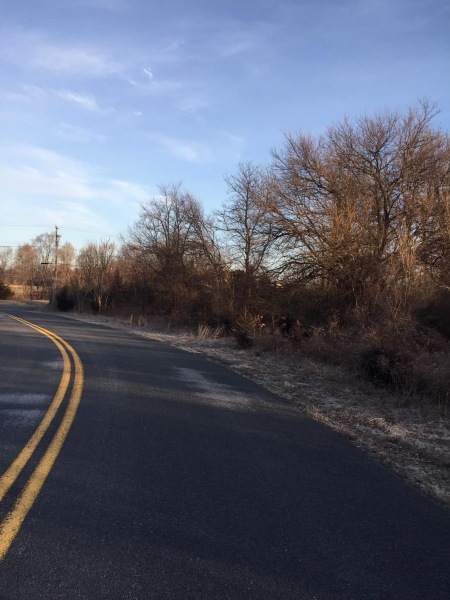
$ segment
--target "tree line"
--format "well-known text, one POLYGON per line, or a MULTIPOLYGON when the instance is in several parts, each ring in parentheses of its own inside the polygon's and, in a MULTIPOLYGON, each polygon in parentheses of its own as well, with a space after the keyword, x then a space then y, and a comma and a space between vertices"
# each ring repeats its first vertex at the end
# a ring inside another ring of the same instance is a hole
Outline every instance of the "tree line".
MULTIPOLYGON (((100 312, 131 309, 144 313, 165 315, 186 323, 216 323, 227 328, 253 329, 278 322, 286 330, 296 329, 307 335, 311 327, 332 323, 362 323, 374 318, 402 326, 432 302, 448 301, 450 286, 450 135, 434 125, 437 109, 425 100, 403 113, 391 111, 341 122, 317 137, 303 133, 288 133, 283 148, 273 151, 269 164, 239 163, 235 172, 226 176, 227 196, 221 209, 207 215, 199 201, 178 182, 161 186, 160 194, 142 205, 137 221, 124 233, 120 245, 107 241, 86 244, 76 256, 70 244, 59 247, 57 280, 61 307, 100 312)), ((48 298, 54 278, 55 244, 51 234, 43 234, 14 252, 0 251, 0 281, 8 283, 8 278, 48 298)))

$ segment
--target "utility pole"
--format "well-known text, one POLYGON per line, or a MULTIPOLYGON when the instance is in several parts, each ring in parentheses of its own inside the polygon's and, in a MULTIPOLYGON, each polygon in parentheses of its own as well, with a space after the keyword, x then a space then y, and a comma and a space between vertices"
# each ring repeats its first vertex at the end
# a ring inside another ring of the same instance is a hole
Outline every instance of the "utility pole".
POLYGON ((59 226, 55 225, 55 250, 54 271, 53 282, 51 304, 52 308, 56 308, 56 291, 58 271, 58 254, 59 240, 61 236, 58 233, 58 227, 59 226))

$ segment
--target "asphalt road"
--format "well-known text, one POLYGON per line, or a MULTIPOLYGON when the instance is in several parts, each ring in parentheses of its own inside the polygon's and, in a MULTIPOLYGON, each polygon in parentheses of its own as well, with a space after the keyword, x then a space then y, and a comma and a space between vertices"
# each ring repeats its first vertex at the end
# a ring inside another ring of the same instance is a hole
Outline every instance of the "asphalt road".
MULTIPOLYGON (((76 416, 56 461, 0 566, 0 598, 4 600, 109 599, 227 599, 288 600, 363 599, 447 600, 450 596, 450 514, 326 427, 306 418, 254 383, 200 356, 124 332, 3 304, 0 308, 0 467, 5 471, 40 423, 59 385, 63 368, 62 355, 52 340, 1 313, 15 314, 59 335, 76 350, 84 366, 84 388, 76 416)), ((0 519, 5 519, 63 419, 59 412, 23 471, 0 504, 0 519)))

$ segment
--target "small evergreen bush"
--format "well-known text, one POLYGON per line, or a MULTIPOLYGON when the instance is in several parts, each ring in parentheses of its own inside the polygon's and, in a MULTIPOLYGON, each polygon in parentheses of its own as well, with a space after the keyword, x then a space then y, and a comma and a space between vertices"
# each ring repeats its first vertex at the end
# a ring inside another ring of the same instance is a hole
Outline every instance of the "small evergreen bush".
POLYGON ((67 312, 74 309, 76 302, 75 295, 71 294, 69 288, 65 286, 59 290, 56 295, 56 301, 58 310, 62 312, 67 312))
POLYGON ((7 285, 2 282, 0 282, 0 300, 8 300, 14 297, 14 293, 8 285, 7 285))

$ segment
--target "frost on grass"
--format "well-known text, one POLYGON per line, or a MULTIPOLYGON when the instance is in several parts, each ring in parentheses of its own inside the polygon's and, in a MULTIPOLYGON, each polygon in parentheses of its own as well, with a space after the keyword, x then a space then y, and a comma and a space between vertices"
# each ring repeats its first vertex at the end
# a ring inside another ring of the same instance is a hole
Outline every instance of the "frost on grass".
POLYGON ((137 326, 109 318, 90 317, 89 320, 103 323, 115 328, 131 330, 142 336, 160 340, 190 352, 200 353, 242 374, 283 398, 288 400, 300 411, 332 428, 412 482, 423 491, 444 504, 450 506, 450 407, 446 410, 440 407, 417 401, 405 402, 405 399, 356 379, 341 367, 322 363, 300 354, 287 351, 258 353, 254 350, 238 350, 231 339, 208 335, 204 330, 199 331, 200 336, 189 332, 159 330, 146 325, 137 326))

